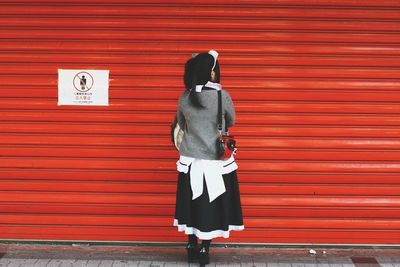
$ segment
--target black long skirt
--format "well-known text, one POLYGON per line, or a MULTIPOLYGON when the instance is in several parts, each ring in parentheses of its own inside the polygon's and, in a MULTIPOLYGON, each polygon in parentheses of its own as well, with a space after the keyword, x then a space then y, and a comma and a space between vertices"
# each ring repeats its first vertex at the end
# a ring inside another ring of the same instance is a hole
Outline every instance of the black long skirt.
POLYGON ((210 203, 205 179, 203 179, 203 192, 201 196, 192 201, 192 192, 190 182, 190 169, 187 174, 179 171, 176 198, 176 204, 174 226, 178 226, 178 231, 188 234, 195 234, 200 240, 207 240, 218 237, 228 238, 231 230, 235 230, 239 231, 244 229, 238 180, 236 171, 223 175, 223 179, 225 184, 226 192, 219 196, 210 203))

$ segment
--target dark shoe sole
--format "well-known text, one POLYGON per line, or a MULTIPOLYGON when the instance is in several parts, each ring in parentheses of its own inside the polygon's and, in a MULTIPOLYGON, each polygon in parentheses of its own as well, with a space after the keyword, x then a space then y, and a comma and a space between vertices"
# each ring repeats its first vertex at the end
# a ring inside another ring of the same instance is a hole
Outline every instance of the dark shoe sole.
POLYGON ((205 252, 200 252, 199 255, 199 262, 201 267, 204 267, 207 263, 208 265, 210 261, 209 260, 209 253, 207 252, 203 253, 205 252))
POLYGON ((199 249, 196 247, 192 247, 194 248, 186 248, 187 252, 187 255, 188 263, 193 263, 198 262, 199 258, 199 249))

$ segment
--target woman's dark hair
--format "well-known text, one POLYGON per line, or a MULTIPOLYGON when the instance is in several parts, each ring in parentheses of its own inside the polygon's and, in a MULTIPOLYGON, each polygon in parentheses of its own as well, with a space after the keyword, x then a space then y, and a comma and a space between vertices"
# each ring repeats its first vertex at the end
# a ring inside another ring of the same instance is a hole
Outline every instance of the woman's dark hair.
POLYGON ((184 77, 183 77, 185 88, 188 90, 190 90, 192 86, 193 74, 193 67, 195 58, 193 57, 186 62, 184 72, 184 77))
MULTIPOLYGON (((185 65, 184 82, 186 89, 190 91, 189 98, 193 106, 198 108, 202 108, 204 107, 201 103, 198 97, 198 94, 195 90, 196 85, 205 85, 209 80, 210 82, 211 71, 214 64, 214 60, 213 56, 207 53, 202 53, 187 61, 185 65)), ((216 77, 215 83, 220 83, 220 70, 218 60, 215 65, 214 70, 216 77)))

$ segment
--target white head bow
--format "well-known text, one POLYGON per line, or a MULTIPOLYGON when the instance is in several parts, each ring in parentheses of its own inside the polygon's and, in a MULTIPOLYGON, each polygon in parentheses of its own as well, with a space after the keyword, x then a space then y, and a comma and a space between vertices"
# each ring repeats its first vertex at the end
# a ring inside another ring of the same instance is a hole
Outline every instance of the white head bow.
POLYGON ((212 69, 213 71, 214 69, 215 68, 218 56, 219 55, 217 51, 213 50, 211 50, 207 53, 211 55, 212 55, 214 59, 214 63, 212 69))

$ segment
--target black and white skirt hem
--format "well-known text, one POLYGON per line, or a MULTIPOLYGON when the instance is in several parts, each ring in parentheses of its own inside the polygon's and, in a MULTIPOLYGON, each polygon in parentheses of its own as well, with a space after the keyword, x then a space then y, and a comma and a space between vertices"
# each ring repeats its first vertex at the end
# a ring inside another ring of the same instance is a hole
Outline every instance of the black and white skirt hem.
POLYGON ((215 230, 208 232, 204 232, 194 227, 190 227, 185 224, 179 224, 178 220, 174 218, 174 221, 173 226, 177 226, 179 232, 185 232, 186 235, 196 235, 199 239, 204 240, 210 240, 218 237, 229 238, 230 235, 230 231, 240 231, 244 230, 244 225, 230 225, 228 226, 228 230, 215 230))

